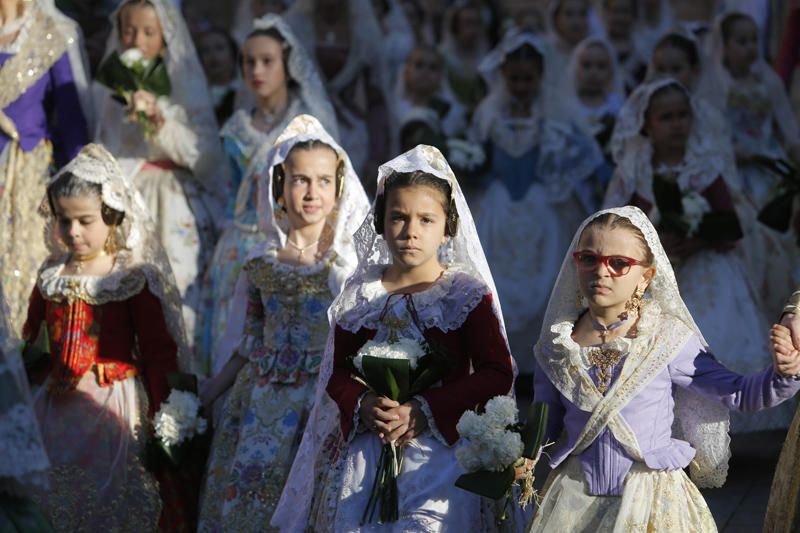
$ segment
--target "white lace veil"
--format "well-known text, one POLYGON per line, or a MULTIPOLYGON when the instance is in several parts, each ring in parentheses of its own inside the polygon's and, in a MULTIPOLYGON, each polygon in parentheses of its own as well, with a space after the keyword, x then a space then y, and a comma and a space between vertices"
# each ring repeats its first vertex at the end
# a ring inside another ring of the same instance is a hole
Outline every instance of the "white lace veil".
POLYGON ((83 33, 79 25, 73 20, 62 13, 56 6, 54 0, 36 0, 39 9, 53 20, 59 32, 67 38, 68 44, 67 51, 74 81, 80 101, 83 114, 87 124, 87 130, 90 134, 94 132, 94 106, 92 100, 90 84, 91 80, 88 57, 85 50, 83 33))
MULTIPOLYGON (((339 429, 339 410, 325 390, 332 374, 334 350, 334 326, 338 317, 354 306, 354 291, 349 289, 360 284, 364 276, 374 265, 387 265, 391 263, 391 255, 384 239, 375 232, 373 207, 354 236, 358 262, 357 269, 328 311, 332 326, 321 367, 315 402, 290 474, 271 523, 283 531, 300 532, 306 530, 308 515, 315 491, 314 486, 322 470, 331 467, 320 460, 327 438, 339 429)), ((455 265, 487 285, 493 296, 493 310, 500 323, 501 332, 507 341, 503 317, 493 278, 484 254, 470 210, 456 178, 444 157, 438 149, 425 145, 421 145, 380 166, 378 173, 377 195, 383 194, 385 180, 394 173, 420 170, 447 182, 451 187, 452 195, 459 217, 457 234, 440 250, 440 260, 455 265)), ((516 365, 512 362, 516 376, 516 365)))
MULTIPOLYGON (((209 192, 218 195, 222 194, 212 184, 221 182, 220 177, 224 175, 224 162, 213 105, 206 78, 187 27, 182 16, 170 0, 147 0, 156 11, 162 29, 165 46, 163 57, 172 88, 169 100, 183 107, 199 143, 198 151, 199 159, 192 170, 200 183, 209 185, 209 192)), ((122 53, 122 49, 119 36, 119 14, 127 4, 124 0, 110 16, 112 30, 107 41, 103 62, 115 51, 122 53)), ((124 109, 109 97, 103 101, 94 103, 101 109, 96 117, 99 122, 108 122, 110 117, 117 117, 121 122, 124 109)), ((104 143, 111 148, 120 141, 113 132, 119 128, 107 127, 103 129, 104 143)), ((98 122, 98 128, 103 127, 98 122)))
POLYGON ((20 494, 30 487, 47 488, 49 462, 32 404, 28 380, 19 350, 20 340, 14 337, 7 321, 8 313, 4 296, 0 286, 0 449, 4 458, 0 463, 0 494, 20 494))
MULTIPOLYGON (((330 248, 338 255, 335 267, 330 271, 329 286, 334 296, 339 293, 347 276, 355 270, 358 260, 352 238, 369 210, 369 202, 358 177, 347 154, 323 127, 317 119, 309 115, 301 115, 294 118, 271 147, 264 146, 253 158, 249 172, 255 174, 258 186, 258 228, 266 237, 264 241, 255 245, 248 255, 246 261, 262 256, 272 250, 281 249, 285 246, 289 227, 285 217, 276 217, 279 207, 272 196, 274 169, 285 161, 294 146, 302 142, 313 140, 320 141, 336 150, 343 167, 343 186, 335 208, 329 217, 329 223, 333 231, 333 242, 330 248)), ((247 297, 245 279, 240 276, 230 308, 230 314, 225 333, 213 360, 214 372, 219 373, 239 345, 244 325, 247 297)))
POLYGON ((686 93, 690 100, 694 116, 684 161, 685 165, 677 178, 681 191, 695 190, 700 193, 721 176, 732 190, 738 190, 738 176, 729 146, 725 139, 720 139, 710 133, 703 115, 699 113, 695 100, 681 84, 672 78, 664 77, 647 82, 636 88, 624 105, 618 117, 611 141, 611 151, 617 167, 606 194, 604 205, 611 207, 628 204, 634 192, 655 206, 653 190, 653 149, 651 141, 643 132, 646 111, 655 92, 667 86, 673 85, 686 93))
MULTIPOLYGON (((646 215, 637 207, 627 206, 597 212, 586 219, 577 230, 563 262, 550 298, 539 339, 534 349, 537 360, 541 363, 559 335, 564 323, 574 324, 584 310, 575 297, 578 290, 577 274, 570 254, 576 250, 584 229, 592 220, 606 213, 612 213, 630 220, 642 232, 655 259, 654 264, 656 272, 644 295, 645 305, 656 302, 663 316, 676 318, 697 336, 704 347, 708 345, 681 297, 673 269, 659 239, 657 231, 646 215)), ((681 388, 676 388, 673 430, 674 437, 686 439, 698 452, 690 467, 692 478, 700 486, 721 486, 725 479, 730 455, 728 429, 729 414, 727 409, 718 402, 681 388)), ((549 371, 566 372, 566 366, 555 368, 550 365, 549 371)))
MULTIPOLYGON (((152 221, 142 198, 135 186, 123 174, 114 158, 101 144, 89 144, 83 148, 73 160, 66 165, 49 181, 51 185, 67 172, 81 180, 100 185, 102 202, 109 207, 125 214, 122 223, 115 228, 117 242, 122 248, 117 254, 113 271, 106 276, 111 282, 124 279, 130 270, 139 270, 145 275, 149 289, 161 302, 168 331, 178 348, 177 358, 180 369, 185 372, 193 372, 193 358, 186 342, 182 314, 182 303, 167 255, 159 241, 152 221)), ((40 212, 46 219, 46 236, 50 254, 45 266, 64 260, 64 245, 58 240, 56 228, 57 221, 52 211, 47 194, 40 205, 40 212)))
POLYGON ((616 52, 610 43, 605 37, 599 36, 589 36, 578 44, 573 51, 570 60, 564 79, 564 93, 577 98, 577 72, 581 54, 588 48, 592 46, 600 46, 606 50, 610 59, 610 67, 612 75, 607 87, 605 87, 605 95, 616 94, 621 95, 624 99, 625 93, 625 89, 623 75, 618 61, 616 52))
MULTIPOLYGON (((452 67, 456 67, 459 72, 470 72, 475 70, 489 49, 490 45, 487 34, 485 32, 476 47, 474 53, 469 56, 465 56, 463 51, 459 49, 455 36, 452 31, 453 21, 459 10, 469 4, 469 0, 454 0, 445 11, 442 21, 440 51, 445 59, 446 63, 452 67)), ((488 31, 491 15, 485 8, 481 13, 484 28, 488 31)))
MULTIPOLYGON (((333 138, 338 138, 338 128, 335 113, 317 69, 316 64, 312 61, 304 47, 291 28, 282 17, 272 14, 268 14, 250 23, 252 31, 274 29, 285 39, 285 45, 291 50, 287 67, 287 74, 299 87, 299 96, 307 113, 315 117, 333 138)), ((238 101, 248 104, 252 97, 247 89, 243 87, 242 91, 247 92, 248 98, 241 97, 238 101)))

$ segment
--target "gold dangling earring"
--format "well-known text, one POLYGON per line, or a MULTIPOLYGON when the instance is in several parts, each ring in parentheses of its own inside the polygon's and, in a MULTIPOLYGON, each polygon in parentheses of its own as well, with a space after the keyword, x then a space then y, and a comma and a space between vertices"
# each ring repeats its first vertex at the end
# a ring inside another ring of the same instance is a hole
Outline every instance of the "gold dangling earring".
POLYGON ((576 296, 575 301, 576 305, 579 309, 583 309, 585 307, 584 302, 584 298, 580 290, 581 289, 576 289, 576 296))
POLYGON ((111 225, 109 233, 106 240, 104 244, 104 252, 108 255, 115 255, 118 251, 118 246, 116 232, 117 225, 111 225))
POLYGON ((642 299, 644 293, 644 289, 637 287, 637 288, 629 300, 626 302, 625 307, 626 318, 634 313, 638 313, 641 307, 642 299))

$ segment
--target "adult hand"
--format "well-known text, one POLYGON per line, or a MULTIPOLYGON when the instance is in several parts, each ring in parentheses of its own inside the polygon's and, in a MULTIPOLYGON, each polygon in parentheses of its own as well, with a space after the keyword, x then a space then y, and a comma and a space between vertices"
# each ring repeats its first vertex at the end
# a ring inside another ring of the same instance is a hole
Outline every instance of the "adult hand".
POLYGON ((774 325, 771 330, 770 335, 770 346, 776 371, 781 375, 785 377, 790 377, 800 374, 800 352, 795 347, 792 342, 791 333, 787 327, 779 325, 774 325))
POLYGON ((383 440, 386 435, 388 435, 399 426, 400 422, 399 415, 392 410, 401 407, 399 403, 382 396, 378 396, 373 392, 369 392, 362 398, 359 410, 359 416, 366 428, 375 433, 383 440))

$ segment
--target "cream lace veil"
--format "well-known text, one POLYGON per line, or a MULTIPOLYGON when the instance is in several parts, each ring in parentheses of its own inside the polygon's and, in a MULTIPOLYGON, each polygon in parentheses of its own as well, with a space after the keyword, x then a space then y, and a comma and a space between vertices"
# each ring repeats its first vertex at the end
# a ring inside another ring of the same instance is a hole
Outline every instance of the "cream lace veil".
MULTIPOLYGON (((326 392, 326 386, 332 374, 334 350, 334 325, 339 317, 355 305, 355 291, 350 289, 359 285, 374 265, 390 265, 391 255, 383 237, 377 234, 374 227, 374 205, 354 236, 359 266, 329 310, 332 326, 322 363, 315 402, 290 474, 271 524, 282 531, 305 532, 317 480, 324 469, 331 467, 321 459, 327 439, 339 430, 339 409, 326 392)), ((457 180, 446 160, 438 149, 425 145, 421 145, 380 166, 378 173, 377 195, 383 194, 385 180, 394 173, 421 170, 449 183, 459 218, 458 231, 440 250, 440 261, 453 264, 484 283, 492 293, 494 311, 500 323, 503 336, 507 339, 499 300, 491 273, 480 243, 472 216, 457 180)))
MULTIPOLYGON (((160 300, 169 333, 178 346, 178 361, 180 369, 185 372, 193 372, 193 358, 186 342, 181 307, 182 303, 167 255, 159 241, 152 221, 141 196, 129 179, 124 176, 112 155, 100 144, 89 144, 83 148, 73 160, 62 168, 51 180, 51 185, 66 173, 72 173, 77 179, 101 185, 103 203, 112 208, 125 214, 123 221, 116 229, 116 240, 122 248, 118 253, 113 271, 104 278, 103 283, 121 283, 131 270, 138 270, 146 276, 149 290, 160 300)), ((49 200, 46 195, 40 206, 40 212, 46 219, 46 237, 50 254, 44 268, 64 260, 64 249, 58 238, 55 226, 57 221, 51 210, 49 200)))
POLYGON ((646 112, 653 94, 660 89, 669 85, 674 85, 686 93, 690 100, 694 116, 684 161, 685 165, 678 177, 678 185, 682 191, 702 191, 721 176, 732 190, 739 191, 738 178, 729 143, 711 134, 707 122, 699 112, 695 100, 679 82, 669 77, 656 79, 641 85, 631 94, 619 114, 611 141, 611 149, 617 168, 606 193, 604 205, 608 207, 626 205, 635 192, 654 205, 653 183, 652 142, 643 132, 646 112))
MULTIPOLYGON (((275 216, 279 209, 272 195, 274 168, 285 161, 294 146, 304 141, 318 140, 333 148, 337 153, 344 166, 344 182, 341 194, 333 211, 328 219, 334 236, 331 248, 337 255, 336 265, 331 270, 329 285, 333 294, 338 294, 347 276, 355 270, 358 261, 353 241, 353 236, 369 210, 369 202, 358 177, 347 154, 323 127, 317 119, 309 115, 301 115, 294 118, 271 147, 264 146, 253 159, 249 171, 256 174, 258 186, 258 227, 267 239, 255 245, 245 261, 265 255, 269 250, 282 249, 285 245, 289 229, 287 219, 275 216)), ((241 276, 237 283, 224 336, 213 360, 215 373, 223 368, 239 344, 244 325, 247 297, 246 285, 241 276)))
POLYGON ((5 459, 0 462, 0 492, 14 495, 24 491, 28 487, 46 488, 49 462, 32 405, 27 376, 19 350, 20 341, 12 335, 10 326, 7 321, 8 311, 0 286, 0 451, 5 459))
MULTIPOLYGON (((588 217, 577 230, 563 262, 547 308, 539 340, 534 350, 537 360, 547 366, 546 372, 550 375, 566 372, 566 365, 549 364, 547 355, 566 324, 570 329, 583 311, 575 296, 578 290, 577 277, 571 254, 576 250, 583 230, 595 218, 608 212, 628 219, 642 232, 655 258, 656 273, 645 294, 645 306, 655 301, 661 312, 661 316, 675 318, 698 337, 704 347, 709 347, 681 297, 673 269, 659 239, 656 229, 644 213, 636 207, 628 206, 600 211, 588 217)), ((677 387, 674 394, 675 401, 673 431, 673 437, 686 439, 698 451, 690 467, 691 478, 701 487, 722 486, 727 475, 729 452, 729 414, 727 409, 718 402, 677 387)))

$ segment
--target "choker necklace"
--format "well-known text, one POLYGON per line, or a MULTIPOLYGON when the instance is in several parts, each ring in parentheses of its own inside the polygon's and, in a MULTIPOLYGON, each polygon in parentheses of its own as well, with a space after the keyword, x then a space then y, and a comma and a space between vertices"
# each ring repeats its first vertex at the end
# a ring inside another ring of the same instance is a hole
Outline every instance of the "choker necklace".
POLYGON ((298 259, 302 259, 305 252, 310 249, 319 244, 320 239, 318 239, 312 243, 304 247, 301 247, 287 237, 287 242, 294 248, 299 252, 298 259))
POLYGON ((74 257, 70 257, 70 262, 74 263, 76 273, 81 274, 84 268, 84 264, 97 258, 106 255, 105 250, 101 250, 96 253, 90 256, 79 259, 74 257))
POLYGON ((599 332, 602 342, 605 343, 606 341, 606 336, 611 332, 619 328, 628 322, 629 316, 626 316, 620 320, 611 324, 607 326, 602 325, 593 318, 592 318, 590 314, 589 318, 593 328, 599 332))

